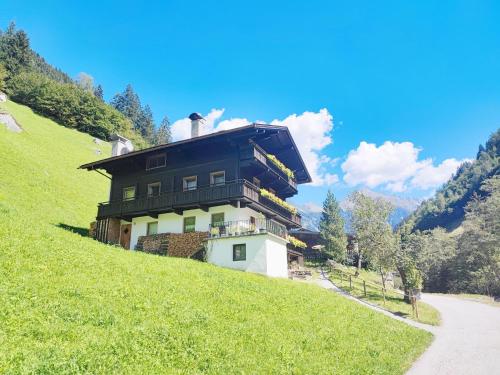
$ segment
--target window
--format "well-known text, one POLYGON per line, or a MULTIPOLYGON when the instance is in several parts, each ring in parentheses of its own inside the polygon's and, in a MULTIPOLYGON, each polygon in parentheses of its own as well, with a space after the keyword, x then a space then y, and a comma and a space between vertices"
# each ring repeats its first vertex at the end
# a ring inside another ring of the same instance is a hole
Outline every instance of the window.
POLYGON ((183 232, 185 233, 194 232, 195 230, 195 225, 196 217, 186 217, 184 218, 183 227, 183 232))
POLYGON ((136 192, 135 186, 131 186, 133 187, 129 187, 123 188, 123 200, 125 201, 134 200, 135 198, 135 190, 136 192))
POLYGON ((233 245, 233 261, 242 261, 246 260, 246 244, 237 244, 233 245))
POLYGON ((217 186, 224 185, 225 183, 225 171, 218 171, 210 174, 210 185, 213 186, 217 186))
POLYGON ((153 235, 158 233, 158 222, 149 222, 147 225, 147 235, 153 235))
POLYGON ((213 213, 211 217, 211 225, 212 227, 216 227, 223 226, 224 224, 224 213, 213 213))
POLYGON ((255 186, 260 188, 261 184, 260 180, 258 178, 254 177, 253 178, 253 185, 255 185, 255 186))
POLYGON ((148 158, 147 161, 146 166, 146 170, 149 170, 166 166, 166 155, 164 154, 158 154, 160 155, 155 155, 148 158))
POLYGON ((197 187, 197 176, 192 176, 188 177, 184 177, 183 180, 183 190, 186 191, 195 190, 197 187))
POLYGON ((160 182, 156 182, 154 183, 148 184, 148 197, 155 197, 160 195, 161 185, 161 183, 160 182))

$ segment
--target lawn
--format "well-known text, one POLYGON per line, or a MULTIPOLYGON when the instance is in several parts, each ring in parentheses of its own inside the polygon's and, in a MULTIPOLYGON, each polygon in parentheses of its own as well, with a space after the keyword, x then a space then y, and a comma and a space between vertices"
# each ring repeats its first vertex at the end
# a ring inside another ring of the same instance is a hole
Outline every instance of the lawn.
POLYGON ((375 272, 367 270, 361 270, 359 276, 355 277, 355 267, 344 267, 341 272, 335 270, 329 274, 330 279, 337 285, 352 295, 356 297, 384 308, 392 312, 397 315, 411 319, 425 324, 436 325, 440 325, 440 314, 435 308, 421 301, 417 301, 418 309, 418 319, 413 312, 412 306, 404 301, 402 293, 398 290, 386 287, 385 300, 382 291, 382 286, 380 276, 375 272), (349 274, 352 278, 349 282, 349 274))
POLYGON ((432 341, 430 334, 389 318, 316 286, 224 269, 196 261, 148 255, 101 244, 85 236, 86 229, 95 216, 97 202, 107 200, 108 180, 99 174, 78 170, 78 165, 110 154, 109 144, 94 144, 92 137, 58 125, 34 114, 26 107, 9 102, 1 106, 12 114, 25 130, 19 134, 10 133, 0 125, 0 156, 1 160, 0 205, 0 374, 32 373, 42 374, 111 373, 122 374, 167 373, 187 374, 196 373, 224 374, 237 373, 358 374, 402 374, 432 341))

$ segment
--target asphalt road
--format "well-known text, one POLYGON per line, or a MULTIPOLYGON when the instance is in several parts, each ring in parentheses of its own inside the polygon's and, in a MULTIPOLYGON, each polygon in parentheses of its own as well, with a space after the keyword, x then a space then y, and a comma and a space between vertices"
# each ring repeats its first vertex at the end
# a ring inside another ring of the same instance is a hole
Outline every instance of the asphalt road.
POLYGON ((485 374, 500 375, 500 308, 476 302, 440 295, 424 294, 422 300, 440 310, 442 321, 442 325, 433 329, 435 337, 434 341, 428 349, 414 364, 407 375, 481 375, 485 374))

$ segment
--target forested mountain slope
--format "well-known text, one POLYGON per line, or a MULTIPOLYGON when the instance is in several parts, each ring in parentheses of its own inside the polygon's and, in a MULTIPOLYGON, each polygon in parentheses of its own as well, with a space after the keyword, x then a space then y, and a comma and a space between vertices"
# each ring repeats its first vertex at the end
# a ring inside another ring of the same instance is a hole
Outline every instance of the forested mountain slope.
POLYGON ((484 194, 480 189, 482 183, 487 179, 499 174, 500 170, 500 129, 493 133, 484 146, 480 146, 475 160, 463 164, 449 181, 437 191, 434 197, 423 202, 408 219, 414 221, 414 229, 420 231, 441 227, 450 231, 460 226, 464 218, 465 208, 467 204, 474 195, 481 196, 484 194))

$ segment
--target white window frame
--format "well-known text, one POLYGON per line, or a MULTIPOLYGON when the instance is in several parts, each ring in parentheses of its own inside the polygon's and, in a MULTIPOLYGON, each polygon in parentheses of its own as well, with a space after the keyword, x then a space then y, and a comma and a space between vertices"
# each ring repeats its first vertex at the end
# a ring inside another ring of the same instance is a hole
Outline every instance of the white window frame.
POLYGON ((155 196, 159 196, 161 193, 161 182, 155 182, 153 183, 149 183, 147 186, 147 192, 148 198, 155 197, 155 196), (151 194, 150 186, 151 187, 153 186, 158 186, 158 195, 155 195, 151 194))
POLYGON ((192 191, 197 189, 197 177, 196 175, 194 176, 188 176, 183 178, 183 191, 192 191), (195 187, 193 188, 188 188, 188 180, 192 180, 193 178, 195 182, 195 187))
POLYGON ((221 186, 225 185, 226 180, 225 175, 225 170, 221 170, 219 171, 211 172, 210 175, 210 186, 221 186), (219 175, 222 174, 224 181, 221 183, 215 183, 215 178, 213 178, 217 175, 219 175))
POLYGON ((136 186, 127 186, 129 187, 124 187, 122 190, 122 200, 125 201, 130 201, 135 200, 136 196, 136 186), (125 191, 130 190, 132 190, 133 188, 133 197, 129 198, 126 198, 125 191))
POLYGON ((196 216, 190 216, 188 217, 184 217, 183 220, 183 233, 189 233, 196 232, 196 216), (194 219, 193 230, 187 231, 186 230, 186 219, 194 219))
POLYGON ((147 225, 147 229, 146 227, 147 233, 146 233, 149 237, 149 235, 153 235, 158 234, 158 223, 159 225, 158 221, 153 221, 155 222, 148 222, 147 225), (156 233, 150 233, 150 225, 152 224, 156 224, 156 233))

